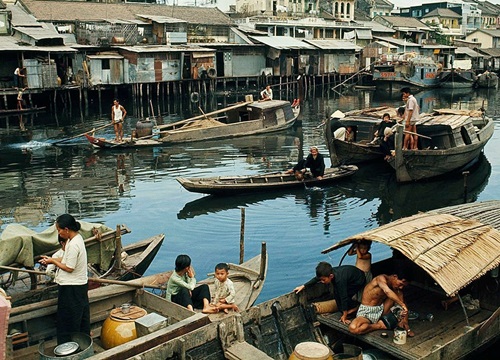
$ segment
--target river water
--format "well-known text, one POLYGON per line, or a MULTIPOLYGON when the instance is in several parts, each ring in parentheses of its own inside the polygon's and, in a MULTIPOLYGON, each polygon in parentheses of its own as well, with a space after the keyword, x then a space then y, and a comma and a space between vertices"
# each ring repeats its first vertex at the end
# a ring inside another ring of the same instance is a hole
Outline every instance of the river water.
MULTIPOLYGON (((338 109, 343 111, 384 105, 401 106, 400 97, 391 98, 372 92, 356 92, 340 96, 319 91, 308 95, 300 115, 301 125, 287 131, 269 135, 136 150, 95 151, 80 137, 58 148, 50 143, 107 123, 105 112, 91 107, 90 114, 82 119, 78 111, 74 114, 44 115, 24 119, 27 131, 20 132, 16 118, 0 119, 0 230, 10 223, 20 223, 40 232, 52 223, 57 215, 67 212, 82 220, 104 223, 113 228, 118 224, 126 224, 133 232, 122 239, 127 244, 160 233, 166 233, 166 240, 147 274, 173 269, 176 255, 183 253, 190 254, 199 278, 212 271, 215 264, 222 261, 238 262, 239 252, 241 207, 245 209, 245 259, 259 254, 261 241, 267 243, 269 263, 267 280, 258 302, 270 299, 288 292, 311 277, 318 261, 325 260, 337 265, 343 253, 320 254, 321 250, 348 236, 418 212, 469 201, 478 201, 498 198, 500 183, 499 129, 500 119, 495 120, 496 133, 485 148, 485 154, 467 178, 467 192, 464 197, 464 180, 461 174, 454 174, 442 179, 413 184, 397 185, 388 168, 380 164, 363 165, 355 176, 330 187, 223 198, 214 198, 185 191, 176 181, 176 177, 242 174, 256 174, 289 168, 314 145, 327 154, 319 125, 326 115, 338 109)), ((423 112, 433 108, 486 108, 491 117, 500 114, 500 97, 496 91, 446 92, 440 91, 425 92, 416 95, 423 112)), ((172 121, 199 111, 193 104, 180 104, 171 102, 153 105, 166 113, 165 121, 172 121)), ((390 254, 389 250, 375 244, 372 250, 374 262, 390 254)), ((203 105, 207 111, 235 100, 222 97, 203 105)), ((128 133, 137 119, 130 115, 125 126, 128 133)), ((137 113, 131 102, 122 101, 130 114, 137 113)), ((112 129, 108 127, 100 135, 112 137, 112 129)), ((293 99, 282 94, 282 98, 293 99)))

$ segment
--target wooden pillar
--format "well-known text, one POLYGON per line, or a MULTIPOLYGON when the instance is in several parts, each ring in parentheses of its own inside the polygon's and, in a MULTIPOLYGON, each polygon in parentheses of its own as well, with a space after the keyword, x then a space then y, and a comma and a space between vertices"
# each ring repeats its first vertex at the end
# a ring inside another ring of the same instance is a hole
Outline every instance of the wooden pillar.
POLYGON ((143 106, 143 85, 142 82, 139 86, 139 117, 142 118, 144 117, 143 106))
POLYGON ((101 92, 101 88, 102 87, 98 86, 98 96, 99 112, 99 116, 102 116, 102 103, 101 92))
POLYGON ((54 113, 57 113, 57 88, 55 88, 54 91, 54 96, 53 100, 54 106, 54 113))
POLYGON ((83 116, 83 110, 82 105, 83 97, 82 92, 82 88, 81 86, 78 88, 79 92, 79 102, 80 114, 82 118, 83 116))
POLYGON ((88 89, 86 88, 84 88, 84 97, 85 111, 85 115, 88 115, 89 111, 88 93, 88 89))
MULTIPOLYGON (((3 96, 5 109, 8 109, 8 101, 6 93, 5 92, 3 96)), ((7 121, 8 123, 8 118, 7 121)))

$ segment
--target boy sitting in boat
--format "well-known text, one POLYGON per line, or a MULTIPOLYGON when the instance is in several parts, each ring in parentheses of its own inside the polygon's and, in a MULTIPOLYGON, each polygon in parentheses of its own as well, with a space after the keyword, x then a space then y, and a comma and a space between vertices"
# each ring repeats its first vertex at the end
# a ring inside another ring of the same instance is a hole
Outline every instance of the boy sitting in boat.
POLYGON ((171 301, 187 308, 192 311, 195 309, 202 309, 202 313, 214 313, 219 312, 217 308, 210 305, 210 301, 211 297, 209 288, 207 284, 203 284, 196 287, 195 271, 191 264, 191 258, 187 255, 180 255, 176 257, 175 266, 175 270, 172 274, 167 283, 166 296, 167 300, 171 301))
POLYGON ((236 294, 233 282, 228 278, 229 271, 229 267, 227 263, 220 263, 215 266, 215 293, 211 304, 219 310, 223 310, 226 314, 229 310, 240 311, 235 303, 235 296, 236 294))

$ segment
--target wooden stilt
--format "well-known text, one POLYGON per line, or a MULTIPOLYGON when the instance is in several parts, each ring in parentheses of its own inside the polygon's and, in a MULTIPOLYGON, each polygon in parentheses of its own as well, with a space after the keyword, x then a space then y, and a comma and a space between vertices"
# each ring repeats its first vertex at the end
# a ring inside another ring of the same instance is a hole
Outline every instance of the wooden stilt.
POLYGON ((88 115, 89 111, 88 93, 88 89, 86 88, 84 88, 84 97, 85 111, 85 115, 88 115))
POLYGON ((99 116, 102 116, 102 105, 101 88, 102 87, 98 86, 98 98, 99 112, 99 116))

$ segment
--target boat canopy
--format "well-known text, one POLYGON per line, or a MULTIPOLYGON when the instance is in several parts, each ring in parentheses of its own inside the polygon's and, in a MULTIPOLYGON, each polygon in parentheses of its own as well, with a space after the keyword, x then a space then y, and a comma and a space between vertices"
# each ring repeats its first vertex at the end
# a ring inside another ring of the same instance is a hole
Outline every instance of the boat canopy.
POLYGON ((457 295, 458 291, 496 267, 500 265, 500 200, 455 206, 419 214, 401 219, 371 230, 349 237, 321 252, 326 253, 360 240, 369 240, 381 243, 399 251, 430 275, 449 296, 457 295))
MULTIPOLYGON (((5 229, 0 236, 0 265, 5 266, 5 265, 18 264, 27 267, 34 267, 34 258, 40 255, 54 252, 60 248, 58 240, 58 233, 54 224, 47 229, 38 233, 30 229, 18 224, 10 224, 5 229)), ((93 229, 96 228, 101 234, 114 230, 104 225, 80 221, 81 227, 79 232, 85 240, 93 235, 93 229)), ((107 259, 106 263, 111 263, 112 257, 114 253, 114 243, 109 245, 109 249, 103 249, 100 257, 106 255, 107 259)), ((89 256, 89 263, 92 260, 89 256)))

